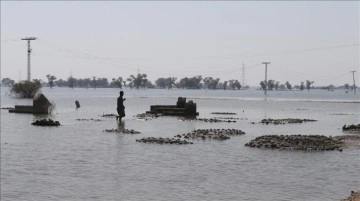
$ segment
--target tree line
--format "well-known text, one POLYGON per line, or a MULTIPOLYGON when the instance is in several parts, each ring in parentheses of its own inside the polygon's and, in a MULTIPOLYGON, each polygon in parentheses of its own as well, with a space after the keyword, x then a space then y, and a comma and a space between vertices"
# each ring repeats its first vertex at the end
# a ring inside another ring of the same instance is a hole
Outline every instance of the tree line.
MULTIPOLYGON (((221 82, 219 78, 207 77, 203 78, 202 76, 185 77, 178 80, 176 77, 159 78, 153 83, 147 78, 147 74, 139 74, 135 75, 131 75, 127 78, 117 77, 110 80, 103 78, 93 76, 92 78, 76 78, 72 76, 69 77, 65 80, 56 78, 56 76, 50 74, 46 75, 47 81, 36 80, 37 83, 41 82, 41 86, 47 86, 51 88, 55 86, 58 87, 83 88, 118 88, 122 89, 123 87, 140 89, 138 88, 151 88, 170 89, 174 88, 187 89, 212 89, 210 90, 220 89, 227 90, 225 89, 239 90, 242 88, 247 88, 249 86, 243 87, 238 80, 234 79, 228 80, 221 82)), ((288 81, 282 84, 278 81, 270 79, 266 84, 264 80, 260 82, 260 89, 264 91, 266 86, 268 90, 289 90, 287 91, 296 90, 302 90, 318 89, 329 90, 342 89, 348 91, 354 91, 354 86, 347 83, 340 86, 336 86, 331 84, 327 86, 313 86, 314 81, 306 80, 306 81, 294 86, 288 81)), ((9 78, 3 78, 1 81, 1 85, 10 87, 14 85, 15 81, 9 78)))
MULTIPOLYGON (((226 90, 227 89, 240 90, 242 86, 239 81, 234 79, 221 82, 219 78, 207 77, 203 78, 202 76, 185 77, 177 81, 176 77, 159 78, 153 83, 147 78, 147 74, 140 74, 135 75, 131 75, 127 78, 117 77, 110 80, 106 78, 102 78, 93 76, 92 78, 76 78, 72 76, 69 77, 65 80, 61 79, 57 79, 56 76, 50 74, 46 75, 47 79, 47 82, 41 82, 42 86, 47 86, 51 88, 55 86, 58 87, 83 88, 120 88, 127 87, 132 89, 135 88, 137 89, 142 88, 150 88, 171 89, 174 87, 184 89, 222 89, 226 90)), ((15 82, 9 78, 5 78, 1 80, 3 86, 13 86, 15 82)))
POLYGON ((267 81, 267 84, 265 81, 261 81, 260 84, 260 89, 264 91, 266 86, 268 90, 288 90, 290 91, 294 89, 295 87, 295 89, 303 91, 305 88, 309 91, 311 87, 311 85, 315 82, 313 81, 306 80, 306 84, 303 82, 300 83, 300 85, 295 85, 294 87, 289 83, 291 82, 287 81, 283 84, 282 83, 281 85, 279 81, 271 80, 271 79, 267 81))

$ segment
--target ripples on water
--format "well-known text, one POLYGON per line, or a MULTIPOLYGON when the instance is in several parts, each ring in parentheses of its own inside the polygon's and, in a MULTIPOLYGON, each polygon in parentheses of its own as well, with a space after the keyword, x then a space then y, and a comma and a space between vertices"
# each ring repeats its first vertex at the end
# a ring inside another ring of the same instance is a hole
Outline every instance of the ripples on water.
MULTIPOLYGON (((257 136, 268 134, 305 134, 342 135, 341 127, 345 124, 359 123, 359 95, 323 91, 297 92, 270 92, 266 102, 261 91, 247 91, 149 90, 125 90, 126 117, 120 125, 112 118, 103 118, 99 116, 108 113, 116 113, 116 99, 119 89, 55 89, 43 89, 44 94, 52 101, 56 102, 56 111, 50 116, 8 113, 7 110, 1 110, 1 200, 239 200, 339 200, 347 196, 351 190, 360 189, 360 180, 358 174, 360 170, 359 150, 349 149, 339 152, 300 152, 254 149, 243 145, 257 136), (196 101, 201 118, 207 118, 224 115, 212 115, 211 112, 235 112, 237 118, 245 118, 235 123, 183 122, 174 117, 162 117, 154 120, 144 121, 133 119, 134 115, 145 112, 154 104, 175 104, 179 95, 196 101), (240 129, 248 133, 243 136, 235 136, 225 141, 195 141, 193 145, 160 145, 136 143, 135 139, 151 136, 160 136, 169 137, 203 128, 229 128, 240 129), (264 118, 311 118, 319 121, 297 125, 270 125, 250 124, 250 122, 258 122, 264 118), (56 128, 47 128, 31 126, 32 121, 48 117, 59 121, 63 126, 56 128), (101 132, 102 130, 119 127, 141 131, 140 135, 127 135, 101 132), (76 121, 77 118, 97 118, 103 121, 76 121), (76 110, 74 100, 79 100, 81 108, 76 110)), ((18 104, 31 104, 31 100, 15 99, 5 95, 7 88, 1 88, 1 107, 9 107, 18 104)))

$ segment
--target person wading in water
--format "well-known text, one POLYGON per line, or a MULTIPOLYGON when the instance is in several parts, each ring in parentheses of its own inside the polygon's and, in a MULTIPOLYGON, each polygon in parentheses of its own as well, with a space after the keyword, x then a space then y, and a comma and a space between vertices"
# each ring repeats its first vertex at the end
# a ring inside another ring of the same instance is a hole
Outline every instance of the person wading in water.
POLYGON ((125 108, 123 102, 127 99, 123 98, 124 92, 122 91, 120 91, 120 95, 117 99, 117 111, 119 116, 117 117, 116 118, 121 121, 123 116, 124 118, 125 116, 125 108))

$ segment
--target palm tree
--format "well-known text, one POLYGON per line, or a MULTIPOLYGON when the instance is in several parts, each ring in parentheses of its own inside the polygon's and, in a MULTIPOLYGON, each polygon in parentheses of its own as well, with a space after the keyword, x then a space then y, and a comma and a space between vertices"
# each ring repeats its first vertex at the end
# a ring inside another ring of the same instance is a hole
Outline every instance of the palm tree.
POLYGON ((313 81, 306 80, 306 87, 309 92, 310 88, 311 84, 312 84, 315 82, 313 81))
POLYGON ((54 76, 49 74, 45 76, 47 77, 51 90, 54 84, 54 80, 58 79, 54 76))

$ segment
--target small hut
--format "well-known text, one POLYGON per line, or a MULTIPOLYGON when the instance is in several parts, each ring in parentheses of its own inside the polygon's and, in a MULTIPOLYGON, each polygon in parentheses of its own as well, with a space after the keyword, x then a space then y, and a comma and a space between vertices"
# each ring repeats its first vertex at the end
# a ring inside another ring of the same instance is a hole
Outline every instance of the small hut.
POLYGON ((48 114, 51 104, 47 98, 41 93, 34 97, 32 106, 22 105, 15 105, 15 109, 9 110, 10 113, 24 113, 43 114, 48 114))

